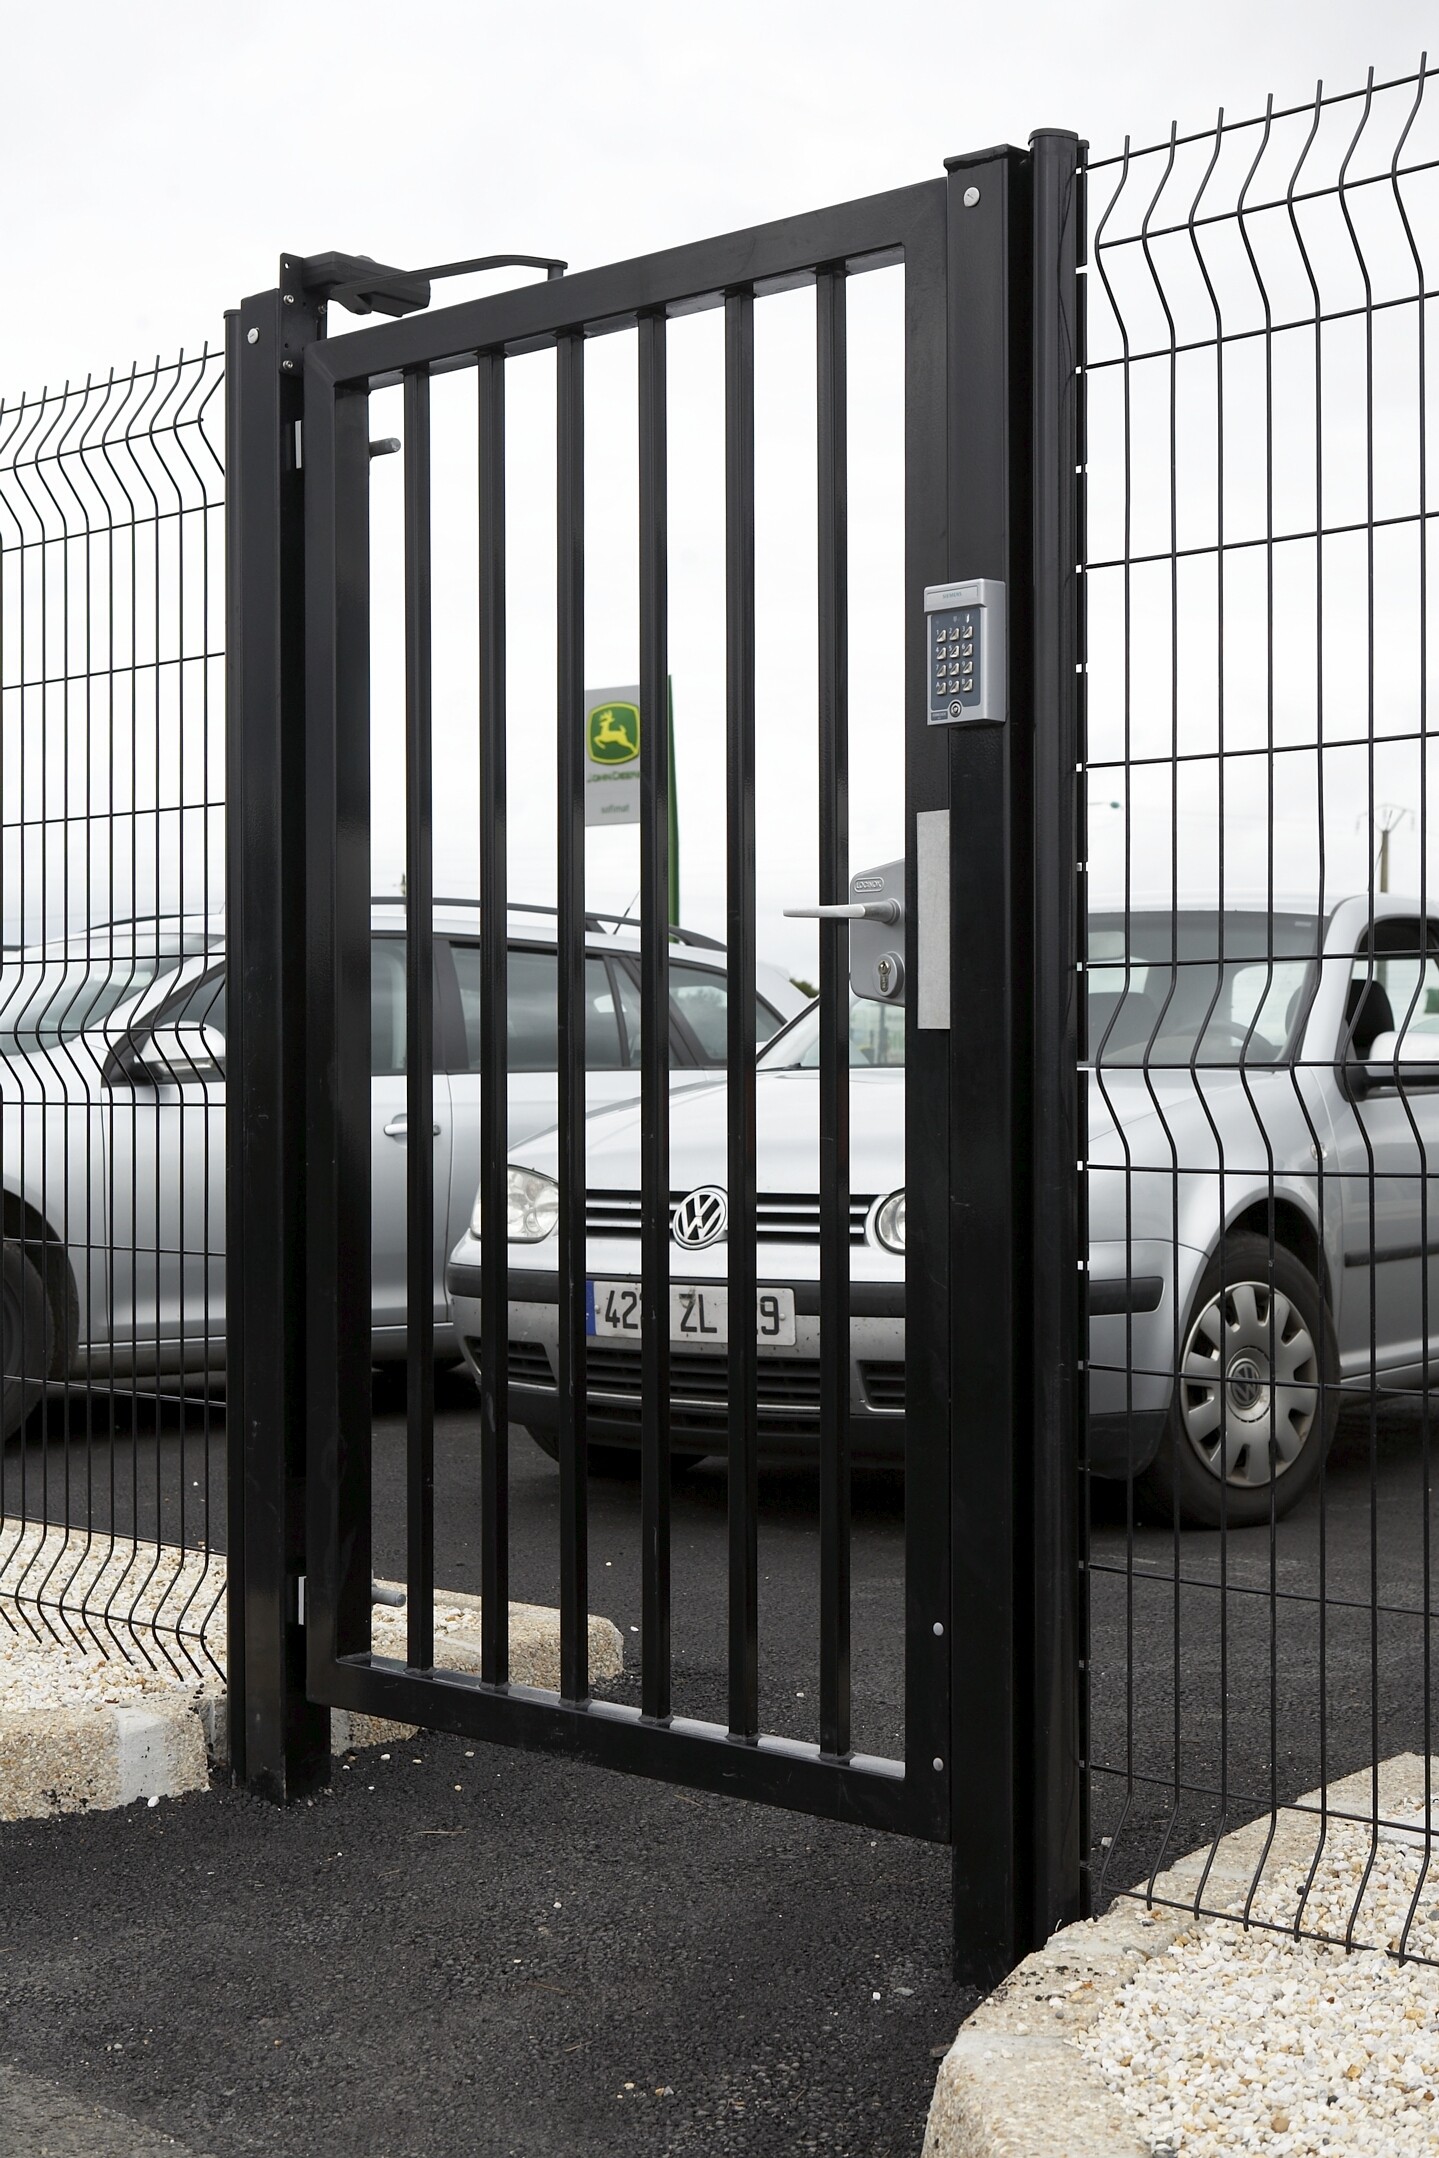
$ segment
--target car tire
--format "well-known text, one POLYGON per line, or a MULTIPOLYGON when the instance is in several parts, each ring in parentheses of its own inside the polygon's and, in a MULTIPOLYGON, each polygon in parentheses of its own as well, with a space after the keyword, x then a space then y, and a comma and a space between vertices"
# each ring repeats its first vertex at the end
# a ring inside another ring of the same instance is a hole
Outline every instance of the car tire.
POLYGON ((1291 1252, 1258 1234, 1233 1235, 1205 1266, 1181 1334, 1179 1368, 1158 1452, 1137 1485, 1146 1512, 1160 1523, 1191 1527, 1256 1527, 1288 1514, 1314 1485, 1324 1464, 1339 1413, 1337 1344, 1332 1317, 1311 1274, 1291 1252))
POLYGON ((54 1337, 52 1315, 43 1279, 19 1242, 6 1240, 0 1253, 0 1397, 0 1441, 7 1441, 19 1431, 41 1398, 44 1381, 50 1370, 54 1337))

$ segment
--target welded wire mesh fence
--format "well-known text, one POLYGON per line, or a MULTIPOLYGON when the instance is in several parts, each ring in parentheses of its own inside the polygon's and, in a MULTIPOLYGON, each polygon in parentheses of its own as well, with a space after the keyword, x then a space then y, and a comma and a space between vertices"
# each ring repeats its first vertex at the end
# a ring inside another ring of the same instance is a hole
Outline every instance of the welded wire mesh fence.
POLYGON ((0 1626, 108 1648, 130 1661, 197 1672, 208 1663, 224 1578, 213 1553, 224 1480, 217 1426, 224 1337, 224 740, 223 355, 200 353, 0 404, 0 1177, 3 1187, 3 1411, 0 1415, 0 1626))
POLYGON ((1439 100, 1424 62, 1411 76, 1165 139, 1088 166, 1087 443, 1088 1034, 1090 1755, 1101 1895, 1143 1885, 1162 1899, 1241 1911, 1252 1923, 1439 1956, 1432 1901, 1433 1375, 1439 1333, 1439 877, 1430 804, 1430 321, 1439 251, 1439 100), (1219 1837, 1268 1814, 1237 1882, 1219 1837), (1166 1882, 1163 1871, 1205 1841, 1217 1862, 1166 1882), (1380 1761, 1419 1756, 1395 1783, 1380 1761))

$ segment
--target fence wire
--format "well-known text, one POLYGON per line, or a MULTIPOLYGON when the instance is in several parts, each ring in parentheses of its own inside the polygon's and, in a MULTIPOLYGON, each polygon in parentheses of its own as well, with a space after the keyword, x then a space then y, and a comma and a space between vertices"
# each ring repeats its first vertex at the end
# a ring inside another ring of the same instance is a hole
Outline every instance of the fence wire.
POLYGON ((1098 1898, 1128 1892, 1309 1937, 1439 1959, 1433 1905, 1433 1374, 1439 1321, 1439 867, 1430 812, 1430 316, 1439 261, 1439 99, 1425 58, 1409 76, 1231 121, 1089 162, 1086 296, 1087 936, 1090 1745, 1098 1898), (1221 1838, 1258 1817, 1239 1860, 1221 1838))
POLYGON ((190 1677, 214 1667, 222 1622, 224 1123, 224 736, 223 353, 200 352, 0 404, 0 1168, 3 1173, 3 1401, 0 1416, 0 1626, 190 1677))

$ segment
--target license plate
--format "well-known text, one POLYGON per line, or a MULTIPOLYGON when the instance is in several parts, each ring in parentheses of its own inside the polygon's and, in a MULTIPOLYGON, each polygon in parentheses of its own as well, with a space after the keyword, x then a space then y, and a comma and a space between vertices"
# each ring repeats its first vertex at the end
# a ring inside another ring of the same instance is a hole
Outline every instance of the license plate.
MULTIPOLYGON (((670 1284, 670 1334, 672 1342, 721 1347, 729 1340, 728 1291, 726 1287, 670 1284)), ((587 1284, 586 1332, 591 1336, 641 1338, 641 1290, 636 1282, 594 1280, 587 1284)), ((765 1288, 758 1291, 756 1309, 756 1339, 761 1346, 794 1346, 796 1338, 794 1292, 787 1288, 765 1288)))

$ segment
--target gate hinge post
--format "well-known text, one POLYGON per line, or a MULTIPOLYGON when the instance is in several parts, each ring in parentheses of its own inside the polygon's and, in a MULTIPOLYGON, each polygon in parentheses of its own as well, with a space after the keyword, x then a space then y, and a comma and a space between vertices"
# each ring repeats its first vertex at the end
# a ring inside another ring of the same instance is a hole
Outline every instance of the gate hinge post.
POLYGON ((304 841, 304 489, 296 455, 305 348, 323 334, 322 312, 290 275, 299 258, 285 257, 279 287, 249 297, 226 318, 226 924, 229 1003, 226 1127, 229 1732, 233 1778, 280 1802, 323 1786, 330 1771, 328 1712, 308 1699, 300 1585, 306 1569, 305 1341, 303 1316, 304 1100, 303 982, 306 857, 304 841))
POLYGON ((1028 1686, 1030 1946, 1086 1913, 1089 1818, 1087 1774, 1087 1604, 1080 1497, 1084 1380, 1082 1161, 1087 1157, 1084 1093, 1078 1070, 1084 973, 1073 964, 1084 943, 1079 865, 1087 856, 1081 769, 1084 755, 1082 581, 1074 566, 1082 559, 1083 307, 1078 271, 1083 252, 1083 160, 1077 134, 1048 128, 1031 137, 1032 255, 1030 308, 1033 749, 1032 808, 1032 1333, 1029 1349, 1033 1379, 1027 1518, 1021 1525, 1021 1564, 1033 1571, 1028 1686))

